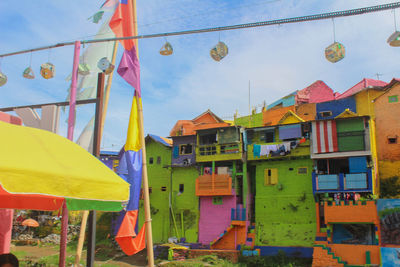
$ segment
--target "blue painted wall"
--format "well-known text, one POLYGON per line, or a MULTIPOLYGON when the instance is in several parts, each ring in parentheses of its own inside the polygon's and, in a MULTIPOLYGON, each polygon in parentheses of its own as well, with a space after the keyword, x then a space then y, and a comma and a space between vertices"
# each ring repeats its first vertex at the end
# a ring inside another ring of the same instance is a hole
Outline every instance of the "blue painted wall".
POLYGON ((358 157, 351 157, 347 160, 349 160, 349 172, 352 173, 358 173, 367 172, 367 161, 365 156, 362 156, 358 157))
POLYGON ((343 99, 325 102, 319 103, 316 104, 316 108, 317 114, 316 113, 317 120, 321 120, 332 119, 342 113, 345 109, 349 108, 352 112, 356 112, 356 102, 354 97, 349 97, 343 99), (324 112, 322 111, 330 111, 332 112, 332 116, 326 117, 322 117, 320 113, 320 112, 324 112))
POLYGON ((291 257, 312 258, 313 252, 313 248, 311 247, 284 247, 264 246, 254 246, 254 249, 260 249, 260 256, 272 256, 277 254, 281 250, 285 252, 286 256, 291 257))
POLYGON ((171 162, 173 166, 184 166, 184 160, 189 159, 191 163, 190 162, 189 166, 195 164, 195 149, 196 137, 195 135, 191 135, 189 136, 176 136, 172 137, 173 141, 172 153, 172 157, 171 162), (181 145, 182 144, 192 144, 192 154, 186 155, 179 155, 179 145, 181 145), (175 152, 178 151, 178 154, 175 152))

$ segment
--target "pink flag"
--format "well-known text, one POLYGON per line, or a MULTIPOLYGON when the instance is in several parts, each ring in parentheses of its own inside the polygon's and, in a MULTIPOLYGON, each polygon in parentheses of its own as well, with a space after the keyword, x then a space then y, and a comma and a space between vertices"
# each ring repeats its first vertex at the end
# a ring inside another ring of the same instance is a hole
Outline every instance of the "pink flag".
POLYGON ((139 97, 141 97, 140 81, 140 70, 139 61, 137 57, 136 51, 136 47, 134 45, 131 50, 125 50, 122 57, 117 71, 122 78, 132 86, 135 88, 135 95, 139 97))

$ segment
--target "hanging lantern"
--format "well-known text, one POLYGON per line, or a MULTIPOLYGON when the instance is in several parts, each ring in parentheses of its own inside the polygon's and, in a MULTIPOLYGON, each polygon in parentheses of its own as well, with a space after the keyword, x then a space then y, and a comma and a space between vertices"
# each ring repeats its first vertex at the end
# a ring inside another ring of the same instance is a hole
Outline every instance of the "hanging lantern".
POLYGON ((43 78, 48 79, 50 79, 54 77, 55 73, 55 66, 51 63, 48 62, 41 65, 41 67, 40 72, 43 78))
POLYGON ((79 74, 84 76, 90 74, 90 66, 86 63, 82 63, 80 64, 79 64, 78 68, 78 72, 79 74))
POLYGON ((27 67, 23 72, 23 77, 29 79, 34 79, 35 77, 33 70, 31 67, 27 67))
POLYGON ((228 53, 228 48, 225 43, 221 42, 218 42, 218 43, 215 47, 210 50, 210 55, 215 61, 219 61, 225 57, 228 53))
POLYGON ((115 67, 107 58, 108 57, 104 57, 100 59, 97 65, 99 69, 103 71, 106 75, 111 74, 115 67))
POLYGON ((160 54, 164 56, 167 56, 172 54, 173 53, 173 49, 172 45, 168 42, 166 42, 162 47, 160 50, 160 54))
POLYGON ((0 72, 0 86, 4 86, 2 85, 6 84, 7 81, 7 77, 4 73, 0 72))
POLYGON ((336 42, 335 42, 329 46, 325 49, 325 56, 327 60, 333 63, 335 63, 341 60, 345 57, 345 48, 343 44, 336 42))
POLYGON ((400 45, 400 33, 399 31, 395 31, 387 40, 387 43, 389 43, 389 45, 395 47, 399 47, 400 45))

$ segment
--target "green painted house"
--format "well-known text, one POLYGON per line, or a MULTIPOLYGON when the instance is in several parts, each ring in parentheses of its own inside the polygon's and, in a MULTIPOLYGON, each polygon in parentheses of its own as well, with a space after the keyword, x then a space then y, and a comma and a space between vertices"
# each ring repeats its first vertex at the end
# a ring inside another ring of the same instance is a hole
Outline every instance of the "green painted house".
MULTIPOLYGON (((169 202, 171 187, 171 168, 169 167, 171 164, 171 140, 150 134, 146 136, 146 155, 148 176, 152 222, 153 242, 156 243, 163 243, 167 242, 169 237, 171 237, 169 202)), ((139 217, 139 225, 143 225, 144 221, 144 216, 143 201, 141 199, 139 217)))
POLYGON ((278 248, 289 253, 301 253, 301 255, 308 255, 312 253, 316 230, 316 214, 311 175, 313 162, 310 158, 309 124, 289 111, 276 125, 245 129, 247 158, 251 191, 253 211, 250 221, 255 224, 255 248, 262 248, 262 255, 275 254, 278 248))

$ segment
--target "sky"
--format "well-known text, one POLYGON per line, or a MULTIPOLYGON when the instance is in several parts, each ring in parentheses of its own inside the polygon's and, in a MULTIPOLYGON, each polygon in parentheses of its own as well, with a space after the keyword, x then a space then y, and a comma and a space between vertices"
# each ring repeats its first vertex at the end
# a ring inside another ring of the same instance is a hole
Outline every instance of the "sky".
MULTIPOLYGON (((322 80, 335 91, 343 92, 365 78, 379 79, 388 82, 395 77, 400 77, 400 48, 390 47, 385 41, 395 30, 395 24, 400 25, 400 12, 390 10, 362 15, 334 19, 336 40, 346 47, 346 58, 334 64, 324 58, 324 51, 334 40, 332 19, 311 22, 297 23, 256 28, 161 38, 139 40, 139 51, 145 132, 166 137, 178 119, 192 119, 209 109, 223 119, 232 120, 235 112, 241 115, 249 115, 249 80, 250 84, 250 105, 259 111, 264 101, 268 104, 296 90, 303 89, 317 80, 322 80), (229 47, 229 54, 219 62, 213 61, 208 52, 221 40, 229 47), (161 56, 158 51, 167 40, 172 44, 174 51, 172 56, 161 56)), ((160 33, 221 26, 285 18, 357 8, 394 2, 367 0, 362 1, 350 0, 321 1, 315 0, 205 0, 201 1, 185 0, 137 0, 138 34, 160 33)), ((0 54, 68 41, 92 39, 102 25, 91 22, 88 18, 98 11, 103 1, 87 0, 42 0, 38 1, 26 0, 17 1, 1 0, 0 5, 0 27, 1 31, 0 54)), ((37 75, 33 81, 22 78, 22 72, 30 63, 30 54, 18 55, 0 59, 0 70, 8 76, 8 83, 0 88, 0 107, 6 107, 62 101, 66 99, 70 82, 66 80, 72 69, 73 46, 36 52, 32 54, 32 67, 37 75), (51 61, 56 67, 56 77, 47 81, 39 75, 40 64, 51 61)), ((133 90, 117 73, 112 84, 102 143, 102 150, 119 150, 125 142, 133 90)), ((75 134, 76 139, 94 112, 94 106, 78 107, 75 134)), ((67 112, 62 114, 60 133, 65 136, 67 112)), ((122 46, 118 47, 117 64, 122 54, 122 46)), ((106 13, 103 20, 112 14, 106 13)))

